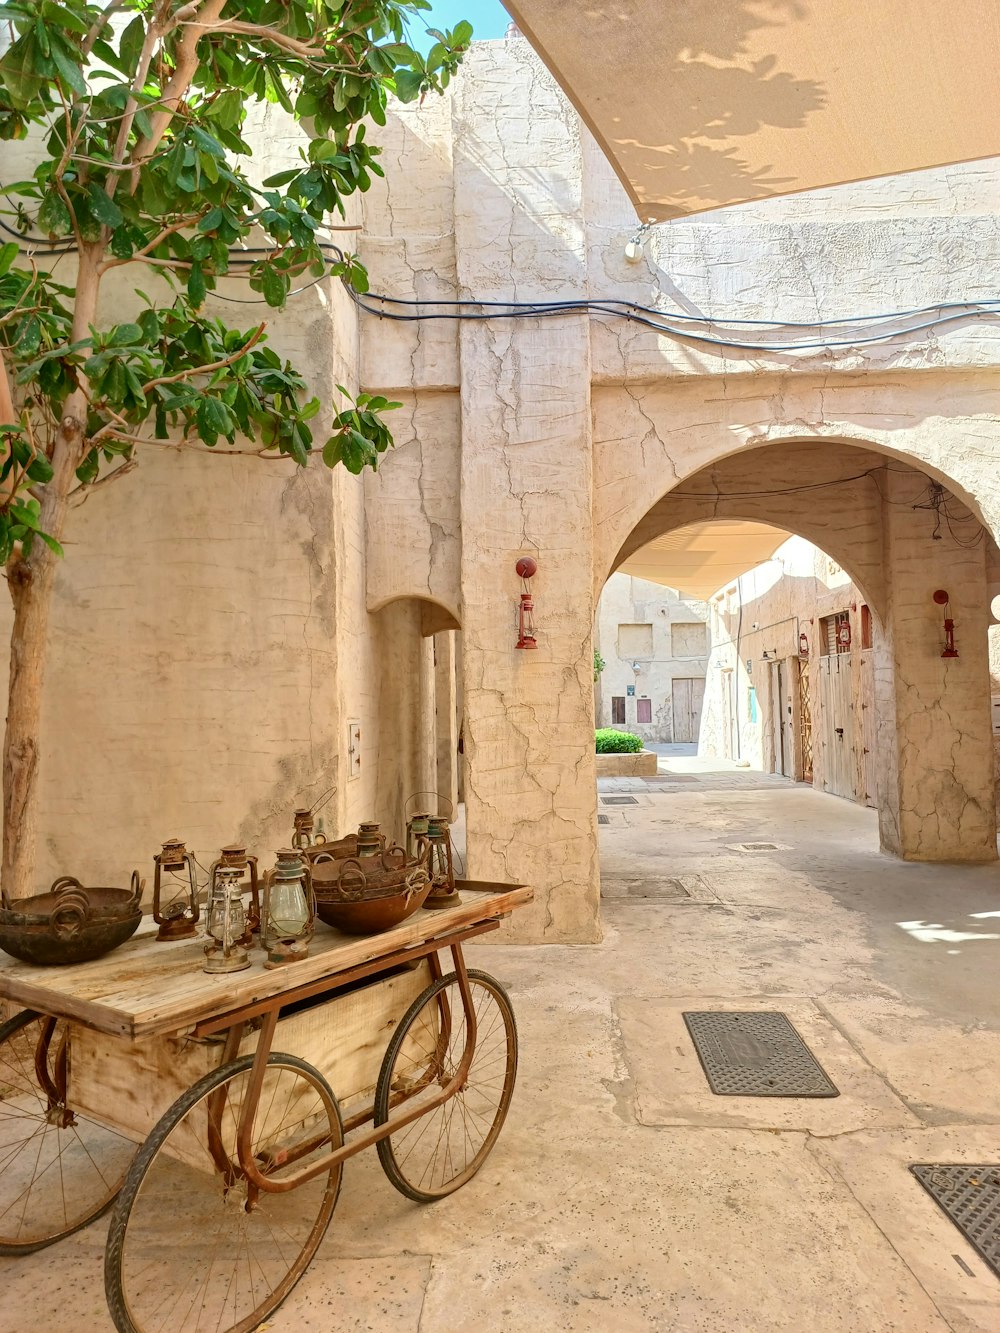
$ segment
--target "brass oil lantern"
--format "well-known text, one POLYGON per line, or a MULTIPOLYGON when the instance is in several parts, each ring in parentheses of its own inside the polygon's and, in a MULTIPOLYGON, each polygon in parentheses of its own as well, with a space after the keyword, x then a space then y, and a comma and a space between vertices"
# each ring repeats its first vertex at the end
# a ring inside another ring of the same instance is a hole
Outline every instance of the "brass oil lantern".
POLYGON ((266 967, 272 968, 307 957, 314 929, 315 915, 315 899, 310 868, 297 849, 282 849, 277 852, 276 865, 264 877, 261 929, 261 942, 267 954, 266 967))
POLYGON ((246 922, 245 937, 240 942, 249 947, 252 942, 252 936, 260 930, 261 910, 259 887, 258 860, 256 856, 248 854, 245 847, 239 844, 232 844, 221 849, 219 859, 214 862, 209 873, 209 897, 212 898, 215 889, 217 872, 223 869, 237 869, 240 873, 240 894, 245 895, 249 890, 250 896, 250 911, 243 910, 246 922))
POLYGON ((309 809, 298 809, 293 812, 293 823, 292 850, 302 850, 325 843, 326 838, 322 831, 317 831, 316 820, 313 810, 309 809))
POLYGON ((194 857, 179 839, 173 838, 163 843, 161 851, 154 855, 153 915, 160 928, 155 939, 162 942, 192 938, 200 915, 194 857), (166 881, 162 878, 165 870, 171 878, 166 881), (187 883, 183 878, 186 871, 187 883))
POLYGON ((423 905, 428 909, 440 909, 459 905, 461 900, 456 888, 449 819, 431 814, 428 818, 426 838, 427 858, 426 869, 432 884, 431 892, 423 905))
POLYGON ((205 959, 203 970, 208 973, 231 973, 250 968, 251 961, 247 948, 252 938, 243 901, 243 883, 244 869, 234 865, 217 864, 213 871, 206 910, 206 931, 208 939, 205 945, 205 959))
POLYGON ((407 857, 420 860, 426 846, 429 821, 431 817, 428 813, 416 813, 407 821, 406 840, 406 849, 407 857))

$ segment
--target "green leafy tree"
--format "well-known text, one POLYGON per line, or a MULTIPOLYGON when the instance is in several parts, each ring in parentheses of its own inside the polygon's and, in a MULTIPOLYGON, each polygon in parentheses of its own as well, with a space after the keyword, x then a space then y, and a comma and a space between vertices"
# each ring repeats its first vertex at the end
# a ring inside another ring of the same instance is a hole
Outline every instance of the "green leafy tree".
POLYGON ((119 478, 134 468, 141 445, 155 440, 287 456, 304 467, 315 450, 329 467, 372 468, 392 441, 382 414, 397 405, 371 395, 343 396, 325 439, 314 439, 312 424, 322 409, 299 370, 269 347, 265 323, 235 328, 205 311, 206 296, 223 276, 241 273, 266 305, 280 311, 295 283, 337 276, 362 292, 368 287, 363 265, 324 242, 323 225, 382 172, 364 122, 384 123, 388 92, 407 102, 446 87, 472 37, 469 23, 433 35, 436 43, 425 57, 407 43, 407 23, 428 0, 54 0, 14 0, 0 5, 0 139, 31 138, 36 166, 26 180, 2 179, 0 263, 0 436, 6 445, 0 475, 0 551, 14 608, 8 713, 3 755, 3 888, 13 898, 33 892, 39 716, 52 588, 71 493, 119 478), (287 169, 254 187, 246 171, 248 110, 261 101, 275 103, 300 124, 303 148, 287 169), (98 317, 102 284, 119 269, 135 288, 134 313, 116 323, 98 317))

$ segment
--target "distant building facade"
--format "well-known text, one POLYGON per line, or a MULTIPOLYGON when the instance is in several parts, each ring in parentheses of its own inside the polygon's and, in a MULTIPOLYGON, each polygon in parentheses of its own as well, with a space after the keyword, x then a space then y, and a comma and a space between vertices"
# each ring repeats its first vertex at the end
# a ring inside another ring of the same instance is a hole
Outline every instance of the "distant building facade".
POLYGON ((618 572, 609 579, 600 598, 595 625, 595 651, 605 664, 595 683, 596 726, 631 731, 647 742, 698 742, 709 653, 708 605, 663 586, 618 572))

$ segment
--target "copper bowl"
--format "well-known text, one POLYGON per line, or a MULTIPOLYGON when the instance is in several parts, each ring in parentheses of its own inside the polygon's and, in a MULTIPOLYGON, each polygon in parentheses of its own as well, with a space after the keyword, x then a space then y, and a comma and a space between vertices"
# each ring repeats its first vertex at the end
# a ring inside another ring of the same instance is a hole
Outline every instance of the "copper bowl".
POLYGON ((316 897, 316 914, 327 924, 351 935, 368 935, 387 930, 399 924, 423 906, 432 886, 429 879, 417 888, 403 888, 396 892, 354 900, 316 897))
POLYGON ((56 880, 48 893, 4 903, 0 911, 0 948, 14 957, 31 964, 46 966, 70 965, 95 959, 120 946, 133 935, 142 919, 141 900, 143 885, 137 872, 133 872, 131 890, 106 887, 84 888, 77 879, 66 876, 56 880))

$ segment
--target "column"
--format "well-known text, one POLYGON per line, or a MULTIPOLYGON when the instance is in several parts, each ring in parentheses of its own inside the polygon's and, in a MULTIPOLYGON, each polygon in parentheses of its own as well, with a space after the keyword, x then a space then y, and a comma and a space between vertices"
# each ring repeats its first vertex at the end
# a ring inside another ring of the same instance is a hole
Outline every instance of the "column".
MULTIPOLYGON (((990 622, 985 540, 972 545, 977 529, 972 523, 952 523, 961 544, 943 522, 935 540, 935 515, 930 509, 913 509, 913 477, 887 469, 884 475, 884 521, 887 618, 876 648, 875 687, 878 726, 880 836, 883 849, 913 861, 987 861, 997 859, 996 826, 987 629, 990 622), (937 588, 949 592, 959 657, 942 658, 944 609, 932 600, 937 588)), ((960 502, 949 496, 946 502, 952 513, 963 513, 960 502)))

